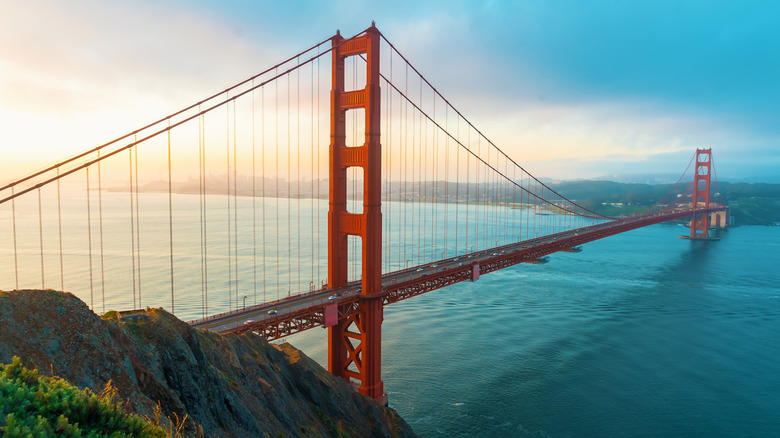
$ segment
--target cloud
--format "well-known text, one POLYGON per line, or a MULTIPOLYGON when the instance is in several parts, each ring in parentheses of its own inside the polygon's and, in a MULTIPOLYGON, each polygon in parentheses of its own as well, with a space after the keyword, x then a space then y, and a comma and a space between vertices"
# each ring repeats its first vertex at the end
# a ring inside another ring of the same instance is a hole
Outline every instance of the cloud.
POLYGON ((2 132, 0 144, 4 150, 13 150, 20 161, 37 161, 36 167, 14 166, 13 175, 43 165, 41 157, 56 160, 89 148, 137 128, 246 78, 282 57, 277 50, 286 53, 286 49, 262 45, 238 33, 218 15, 210 15, 202 9, 182 8, 170 2, 110 2, 83 0, 64 2, 33 0, 3 2, 0 11, 0 106, 2 132))
MULTIPOLYGON (((779 34, 773 30, 778 7, 771 3, 714 5, 705 2, 593 3, 506 2, 432 1, 371 2, 352 0, 323 5, 318 2, 217 2, 72 0, 68 2, 37 0, 6 0, 0 4, 0 118, 2 147, 51 152, 54 157, 68 155, 128 131, 230 85, 341 29, 345 36, 366 28, 373 18, 383 33, 450 101, 492 139, 511 151, 532 170, 537 163, 567 160, 572 164, 566 173, 589 175, 600 172, 596 163, 643 163, 648 167, 656 165, 654 157, 687 156, 691 147, 714 146, 721 156, 748 169, 751 161, 774 162, 780 137, 780 81, 779 34)), ((540 171, 556 172, 553 165, 540 171)))

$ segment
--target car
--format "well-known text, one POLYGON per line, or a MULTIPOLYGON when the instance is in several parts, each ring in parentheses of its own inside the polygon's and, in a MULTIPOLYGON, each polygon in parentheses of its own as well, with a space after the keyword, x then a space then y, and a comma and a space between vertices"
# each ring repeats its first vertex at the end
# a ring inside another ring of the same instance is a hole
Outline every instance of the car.
POLYGON ((425 269, 421 267, 419 268, 415 271, 420 272, 424 270, 425 269))
POLYGON ((255 320, 248 319, 250 320, 246 320, 244 323, 244 325, 248 325, 255 322, 253 321, 255 320))
POLYGON ((341 296, 340 292, 335 294, 331 295, 328 298, 328 300, 336 300, 340 298, 341 296))
POLYGON ((275 315, 277 314, 277 310, 273 309, 266 312, 270 315, 275 315))
POLYGON ((438 267, 438 264, 433 264, 430 266, 434 268, 438 267))

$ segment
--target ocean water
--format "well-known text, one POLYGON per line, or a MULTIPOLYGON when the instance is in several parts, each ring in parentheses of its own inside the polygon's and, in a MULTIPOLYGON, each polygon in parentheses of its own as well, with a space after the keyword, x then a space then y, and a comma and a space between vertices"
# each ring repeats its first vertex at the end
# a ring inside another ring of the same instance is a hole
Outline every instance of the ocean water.
MULTIPOLYGON (((548 264, 516 266, 388 306, 383 325, 383 379, 390 403, 422 437, 780 436, 780 227, 738 227, 719 233, 720 241, 694 242, 677 238, 687 229, 663 223, 586 244, 580 253, 553 253, 548 264)), ((132 236, 127 193, 103 193, 104 258, 100 259, 99 224, 93 192, 90 222, 85 219, 86 200, 83 191, 62 197, 63 267, 60 271, 58 215, 55 196, 44 193, 44 207, 39 217, 36 197, 20 200, 12 213, 5 204, 0 213, 0 290, 14 289, 18 273, 20 288, 41 286, 72 291, 99 312, 103 307, 124 309, 134 306, 136 288, 140 305, 171 307, 168 194, 141 194, 142 271, 133 276, 132 236), (15 214, 17 243, 11 229, 15 214)), ((319 240, 315 229, 328 226, 317 219, 328 204, 323 201, 256 200, 256 220, 251 217, 252 199, 238 198, 240 238, 231 262, 226 197, 209 195, 209 314, 234 308, 245 294, 251 303, 286 295, 287 290, 325 278, 325 260, 297 266, 299 254, 318 254, 327 242, 297 250, 299 244, 319 240), (254 231, 263 243, 263 255, 248 244, 254 231), (293 214, 304 216, 301 227, 287 219, 293 214), (229 271, 239 274, 240 282, 229 283, 229 271), (276 282, 275 273, 297 277, 276 282)), ((176 315, 185 320, 203 315, 198 196, 173 196, 176 315)), ((290 342, 326 367, 326 330, 317 328, 287 338, 290 342)), ((420 246, 392 250, 396 270, 420 253, 420 246)), ((397 227, 399 204, 385 203, 397 227)), ((395 242, 410 242, 395 230, 387 228, 395 242)), ((449 217, 443 205, 437 205, 437 217, 449 217)))
MULTIPOLYGON (((694 242, 677 238, 685 229, 675 225, 660 224, 587 244, 581 253, 556 253, 544 265, 521 265, 484 276, 474 283, 462 283, 386 307, 383 328, 383 380, 391 404, 422 437, 461 437, 726 436, 779 436, 780 424, 780 227, 739 227, 718 233, 720 241, 694 242)), ((289 341, 320 362, 326 363, 325 331, 318 329, 294 336, 289 341)))

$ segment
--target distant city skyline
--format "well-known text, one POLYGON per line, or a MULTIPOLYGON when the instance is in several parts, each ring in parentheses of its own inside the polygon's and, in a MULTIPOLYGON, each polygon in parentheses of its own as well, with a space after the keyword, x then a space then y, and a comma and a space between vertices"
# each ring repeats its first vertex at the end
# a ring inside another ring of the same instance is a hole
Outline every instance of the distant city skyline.
POLYGON ((0 169, 4 181, 107 141, 257 72, 338 30, 348 36, 376 22, 378 27, 433 84, 486 135, 535 176, 564 180, 610 176, 680 174, 696 147, 712 147, 718 175, 725 179, 754 181, 773 178, 780 165, 780 56, 780 35, 774 30, 780 4, 760 1, 736 3, 698 1, 635 3, 421 1, 387 4, 359 1, 316 2, 96 1, 9 0, 0 4, 0 146, 3 152, 0 169))

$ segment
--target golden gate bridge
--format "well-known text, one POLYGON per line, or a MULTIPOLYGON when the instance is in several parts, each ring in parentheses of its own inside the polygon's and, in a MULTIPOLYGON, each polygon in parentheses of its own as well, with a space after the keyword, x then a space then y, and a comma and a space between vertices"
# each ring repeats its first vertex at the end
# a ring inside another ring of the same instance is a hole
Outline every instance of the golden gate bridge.
POLYGON ((381 376, 381 328, 384 306, 462 281, 476 281, 482 275, 623 232, 671 220, 690 218, 690 239, 708 239, 711 214, 728 208, 711 202, 712 149, 697 149, 681 178, 664 198, 640 214, 620 218, 606 217, 580 205, 530 174, 467 119, 373 26, 347 39, 338 33, 245 80, 145 126, 0 186, 0 218, 3 247, 0 277, 5 288, 51 287, 75 291, 95 310, 165 306, 195 327, 222 332, 257 333, 271 340, 319 326, 328 328, 328 370, 354 384, 362 394, 387 402, 381 376))

